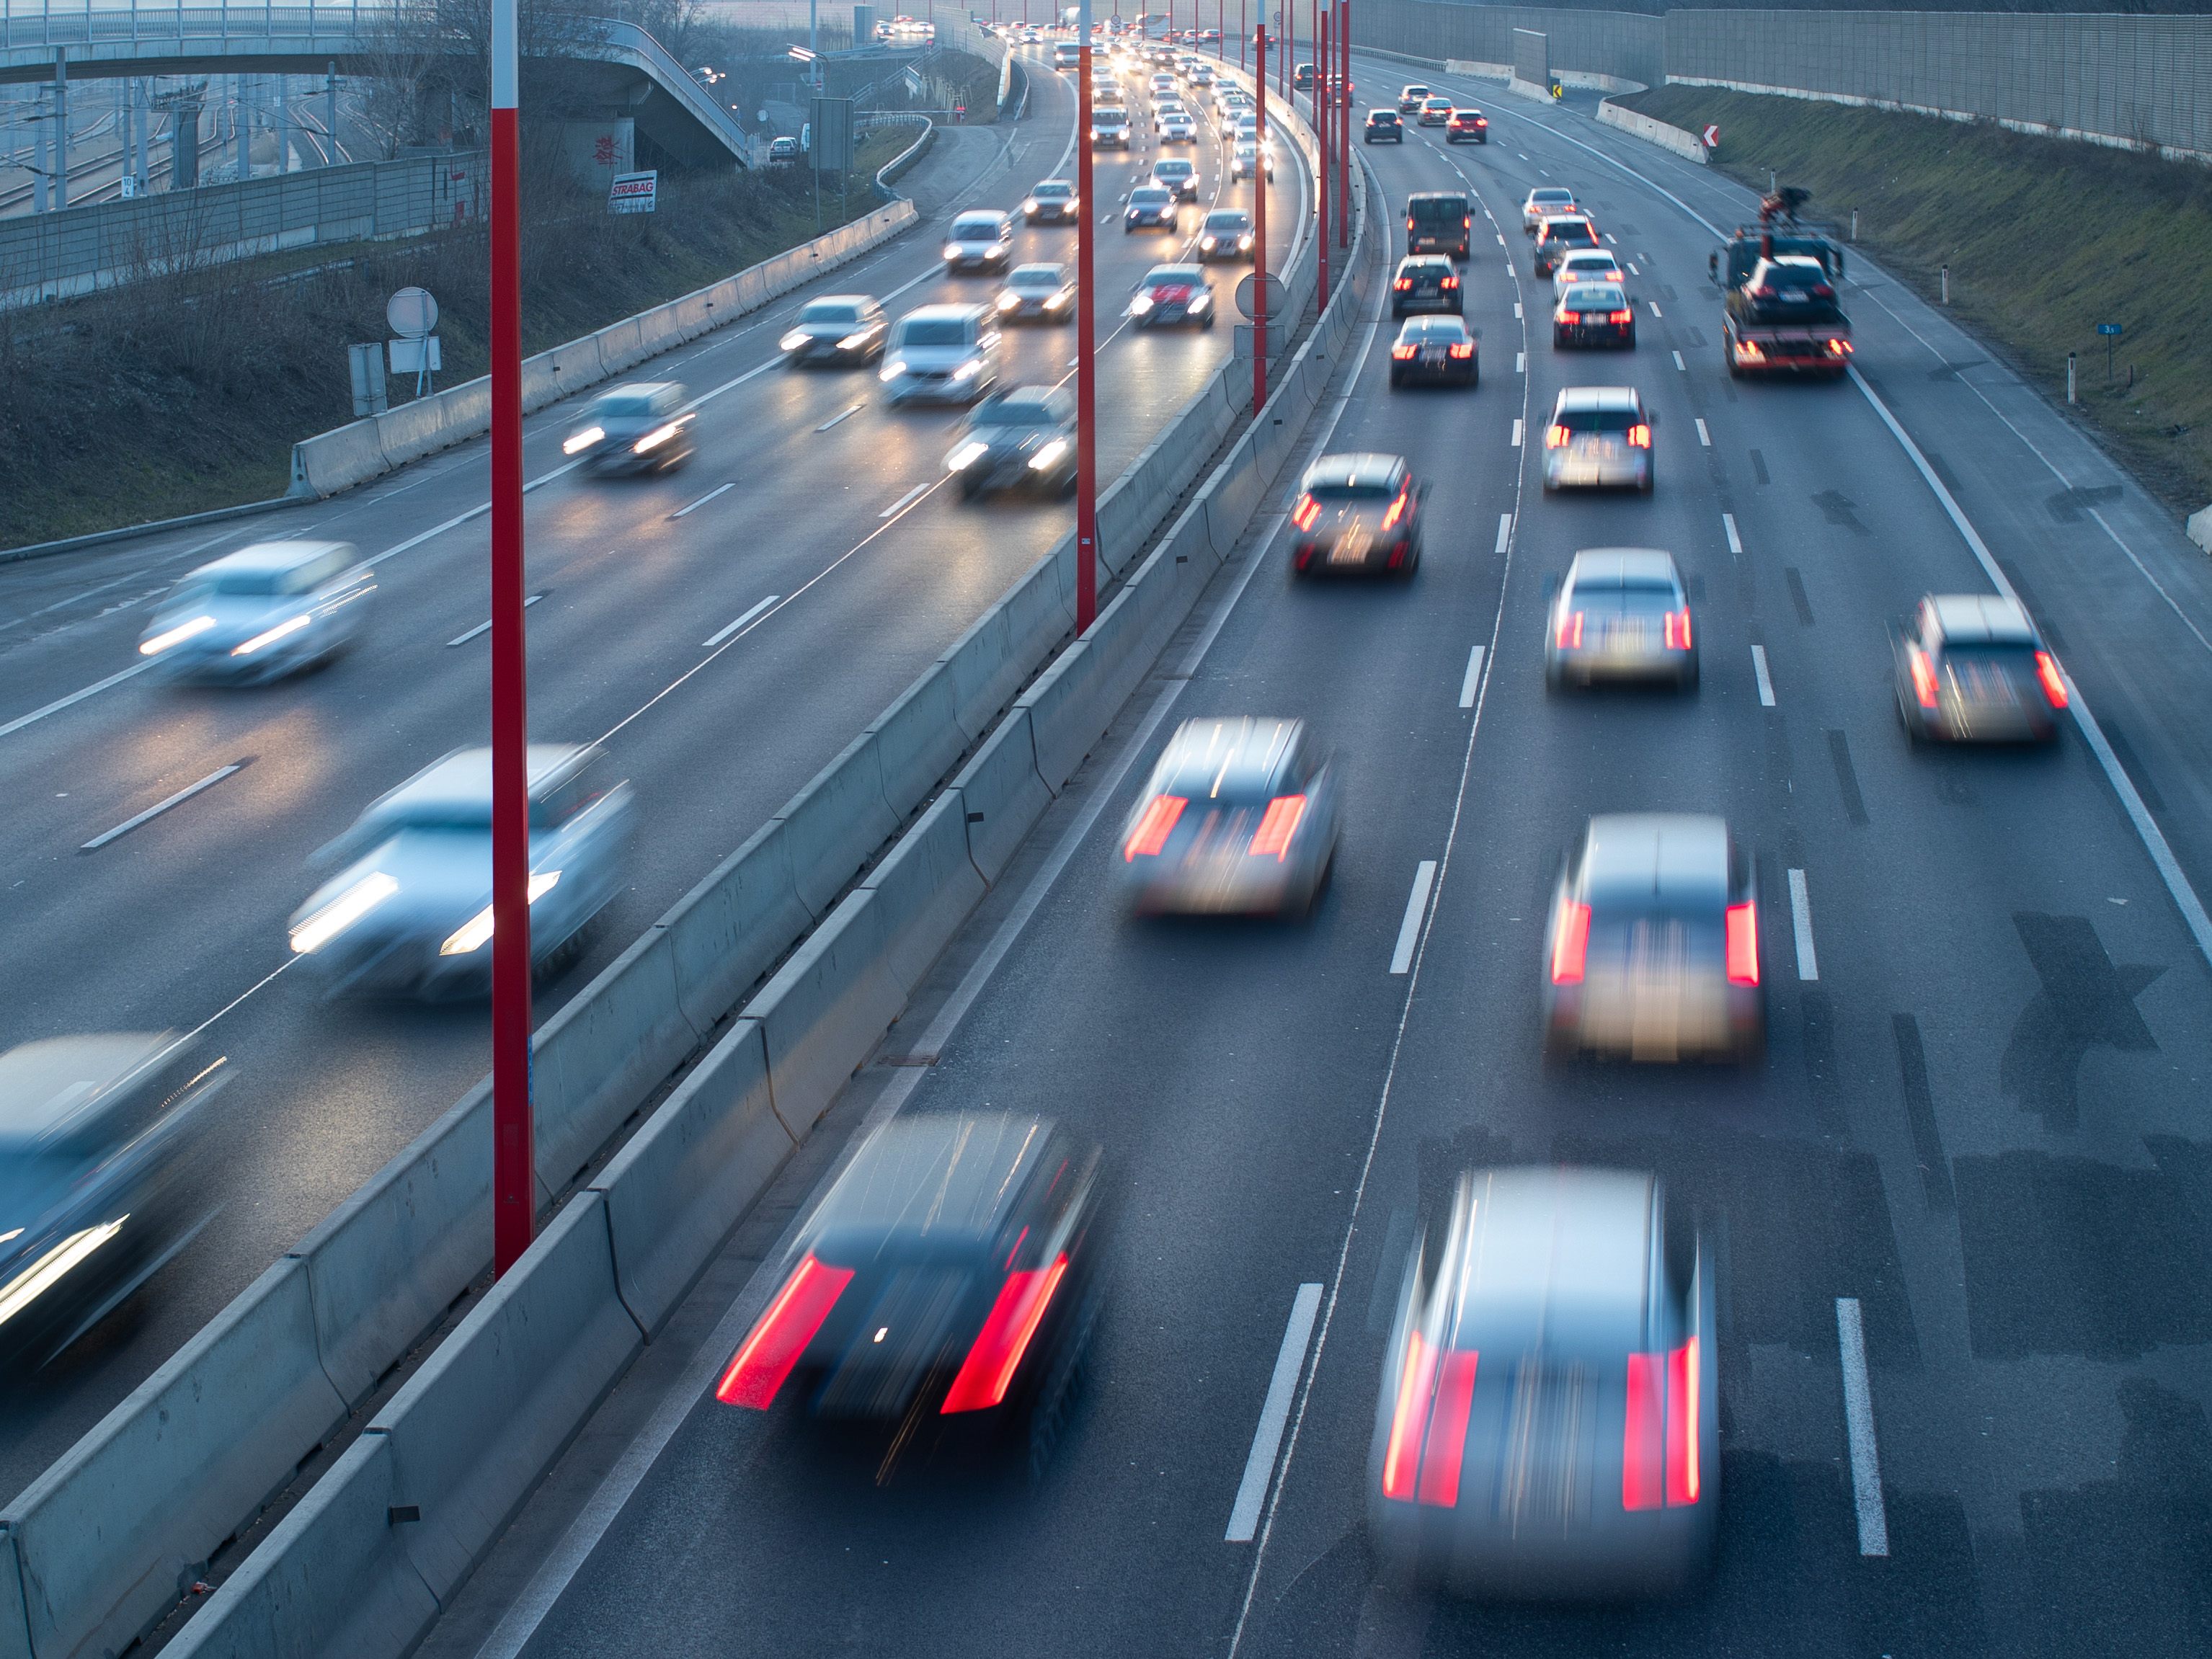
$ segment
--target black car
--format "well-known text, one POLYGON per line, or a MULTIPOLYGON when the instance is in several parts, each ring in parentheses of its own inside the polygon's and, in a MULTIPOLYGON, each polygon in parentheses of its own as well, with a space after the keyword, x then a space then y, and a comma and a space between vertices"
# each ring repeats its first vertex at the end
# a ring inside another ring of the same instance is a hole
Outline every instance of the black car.
POLYGON ((1450 258, 1436 255, 1417 255, 1401 259, 1392 281, 1392 315, 1401 318, 1413 312, 1447 312, 1456 314, 1463 311, 1461 280, 1450 258))
POLYGON ((1024 1445, 1033 1473, 1041 1469, 1067 1407, 1097 1315, 1103 1227, 1099 1149, 1041 1117, 1023 1114, 945 1113, 897 1115, 873 1133, 808 1216, 787 1256, 779 1288, 724 1370, 714 1395, 726 1406, 766 1411, 784 1398, 816 1419, 894 1432, 894 1448, 908 1452, 961 1432, 1000 1433, 1024 1445))
POLYGON ((1462 317, 1455 315, 1411 317, 1404 322, 1391 350, 1389 383, 1394 388, 1412 384, 1438 384, 1474 386, 1479 382, 1479 343, 1462 317))
POLYGON ((1316 69, 1311 63, 1297 64, 1294 70, 1292 81, 1293 89, 1300 91, 1310 91, 1314 88, 1316 81, 1316 69))
POLYGON ((963 500, 988 492, 1022 490, 1059 495, 1073 492, 1077 477, 1075 409, 1073 397, 1061 388, 1031 385, 992 393, 970 411, 958 442, 947 457, 947 471, 956 477, 963 500))
POLYGON ((1308 468, 1291 512, 1293 574, 1383 573, 1410 576, 1419 565, 1421 550, 1421 504, 1426 488, 1416 483, 1404 458, 1375 453, 1324 454, 1308 468))
POLYGON ((1376 108, 1370 111, 1366 116, 1362 141, 1370 144, 1380 142, 1390 142, 1402 144, 1405 136, 1404 125, 1398 112, 1394 109, 1376 108))
POLYGON ((1610 283, 1585 283, 1567 287, 1555 306, 1553 319, 1553 337, 1555 349, 1604 344, 1632 349, 1636 343, 1635 314, 1622 288, 1610 283))
POLYGON ((1040 181, 1032 190, 1023 204, 1024 218, 1028 224, 1079 222, 1080 208, 1074 183, 1065 179, 1051 179, 1040 181))

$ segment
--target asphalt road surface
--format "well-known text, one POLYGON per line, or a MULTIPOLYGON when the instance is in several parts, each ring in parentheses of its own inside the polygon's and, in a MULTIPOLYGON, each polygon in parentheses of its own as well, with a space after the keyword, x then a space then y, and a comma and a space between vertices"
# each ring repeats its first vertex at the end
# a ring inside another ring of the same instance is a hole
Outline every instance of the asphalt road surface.
MULTIPOLYGON (((1213 1655, 2183 1655, 2212 1644, 2210 1434, 2207 960, 2177 896, 2209 890, 2201 708, 2212 682, 2212 583, 2166 519, 2064 424, 1921 301, 1868 266, 1845 293, 1866 385, 1737 385, 1723 374, 1706 252, 1753 204, 1725 181, 1595 125, 1588 100, 1547 109, 1448 81, 1494 117, 1489 148, 1446 151, 1427 134, 1366 156, 1389 196, 1468 181, 1483 204, 1468 285, 1484 371, 1477 392, 1389 392, 1384 319, 1309 446, 1402 452, 1432 487, 1425 564, 1410 585, 1302 585, 1287 580, 1279 497, 902 1024, 869 1067, 450 1610, 425 1651, 447 1656, 1213 1655), (1382 1580, 1364 1537, 1363 1484, 1384 1340, 1412 1219, 1472 1164, 1555 1160, 1656 1169, 1698 1210, 1719 1262, 1723 1521, 1713 1579, 1679 1603, 1596 1609, 1497 1608, 1410 1594, 1382 1580), (774 1286, 755 1273, 851 1132, 872 1114, 992 1107, 1050 1111, 1107 1143, 1123 1214, 1089 1390, 1040 1491, 994 1474, 837 1457, 790 1416, 723 1409, 705 1391, 774 1286), (1544 908, 1559 855, 1590 812, 1642 808, 1723 812, 1758 867, 1771 1046, 1751 1069, 1541 1065, 1538 1013, 1544 908), (1304 925, 1138 923, 1115 889, 1116 835, 1152 757, 1182 718, 1242 713, 1306 716, 1337 746, 1346 822, 1334 885, 1304 925), (1895 720, 1885 629, 1928 591, 1988 591, 1975 550, 1881 413, 1885 408, 2039 613, 2131 782, 2140 823, 2081 732, 2045 754, 1914 752, 1895 720), (1695 696, 1546 696, 1540 647, 1549 584, 1582 546, 1666 547, 1690 580, 1705 671, 1695 696), (1554 353, 1517 216, 1528 187, 1576 185, 1626 258, 1643 331, 1632 356, 1554 353), (1648 498, 1545 499, 1525 448, 1561 386, 1628 382, 1659 411, 1657 489, 1648 498), (1280 1444, 1258 1443, 1267 1495, 1255 1540, 1224 1537, 1301 1285, 1323 1291, 1280 1444)), ((1393 88, 1415 70, 1363 60, 1359 84, 1393 88)))

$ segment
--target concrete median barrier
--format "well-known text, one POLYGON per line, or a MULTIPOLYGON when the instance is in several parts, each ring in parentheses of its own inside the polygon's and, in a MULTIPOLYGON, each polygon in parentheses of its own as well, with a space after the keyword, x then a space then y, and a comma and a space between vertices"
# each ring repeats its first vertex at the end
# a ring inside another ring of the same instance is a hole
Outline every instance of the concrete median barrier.
POLYGON ((12 1537, 0 1530, 0 1659, 32 1659, 27 1626, 16 1553, 12 1537))
POLYGON ((1016 708, 998 726, 951 785, 962 797, 970 860, 986 881, 994 884, 1054 796, 1036 769, 1028 710, 1016 708))
POLYGON ((679 1003, 696 1029, 708 1031, 813 921, 814 914, 801 902, 793 882, 787 825, 779 818, 764 826, 672 908, 661 923, 668 937, 679 1003))
POLYGON ((887 805, 875 736, 869 731, 855 739, 776 815, 787 827, 794 890, 815 916, 824 915, 866 858, 895 833, 902 817, 887 805))
POLYGON ((842 902, 744 1010, 744 1018, 759 1022, 765 1040, 775 1109, 793 1135, 803 1139, 904 1003, 904 990, 889 970, 878 924, 883 914, 872 893, 857 889, 842 902))
POLYGON ((629 1313, 646 1333, 656 1333, 746 1209, 782 1165, 797 1143, 774 1112, 764 1037, 758 1022, 741 1019, 714 1048, 591 1184, 605 1199, 618 1287, 629 1313))
POLYGON ((327 497, 391 471, 392 464, 385 457, 374 421, 357 422, 306 441, 295 446, 289 494, 301 497, 327 497))
POLYGON ((986 890, 986 884, 969 856, 963 799, 956 788, 946 788, 872 872, 862 890, 875 896, 886 964, 907 996, 912 993, 986 890))
POLYGON ((603 368, 609 376, 619 374, 644 359, 647 354, 641 337, 638 319, 633 316, 603 329, 594 337, 603 368))
POLYGON ((875 738, 881 787, 886 804, 901 817, 911 804, 919 804, 953 767, 969 741, 957 717, 957 689, 951 676, 933 665, 903 692, 867 730, 875 738))

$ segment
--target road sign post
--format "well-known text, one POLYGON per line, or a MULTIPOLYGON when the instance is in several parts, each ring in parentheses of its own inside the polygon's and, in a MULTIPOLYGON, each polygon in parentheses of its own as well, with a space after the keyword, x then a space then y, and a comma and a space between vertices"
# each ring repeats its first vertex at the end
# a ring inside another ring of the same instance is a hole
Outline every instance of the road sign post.
POLYGON ((1079 109, 1074 137, 1078 157, 1077 200, 1079 204, 1077 377, 1078 473, 1076 520, 1077 633, 1086 632, 1096 617, 1097 551, 1095 348, 1096 307, 1094 246, 1097 215, 1094 211, 1092 146, 1089 141, 1092 112, 1091 0, 1080 0, 1076 12, 1079 43, 1078 83, 1079 109))
POLYGON ((2097 333, 2105 338, 2107 349, 2107 379, 2109 386, 2114 376, 2113 354, 2117 340, 2124 332, 2124 325, 2117 323, 2101 323, 2097 325, 2097 333))
POLYGON ((526 670, 524 625, 524 510, 519 260, 518 0, 492 0, 490 73, 491 638, 493 1006, 495 1269, 501 1276, 526 1253, 534 1234, 534 1118, 531 1074, 532 1000, 529 882, 526 670))

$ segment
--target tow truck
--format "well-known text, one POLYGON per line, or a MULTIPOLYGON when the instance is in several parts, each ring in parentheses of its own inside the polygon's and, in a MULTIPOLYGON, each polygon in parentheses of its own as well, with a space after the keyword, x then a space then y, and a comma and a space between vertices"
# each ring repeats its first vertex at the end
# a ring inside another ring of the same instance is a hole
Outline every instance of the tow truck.
POLYGON ((1844 273, 1844 250, 1834 237, 1802 220, 1801 214, 1810 192, 1795 185, 1783 187, 1762 199, 1757 226, 1741 226, 1709 258, 1709 273, 1724 295, 1722 347, 1730 376, 1785 372, 1839 378, 1848 371, 1852 352, 1850 324, 1838 303, 1836 289, 1844 273))

